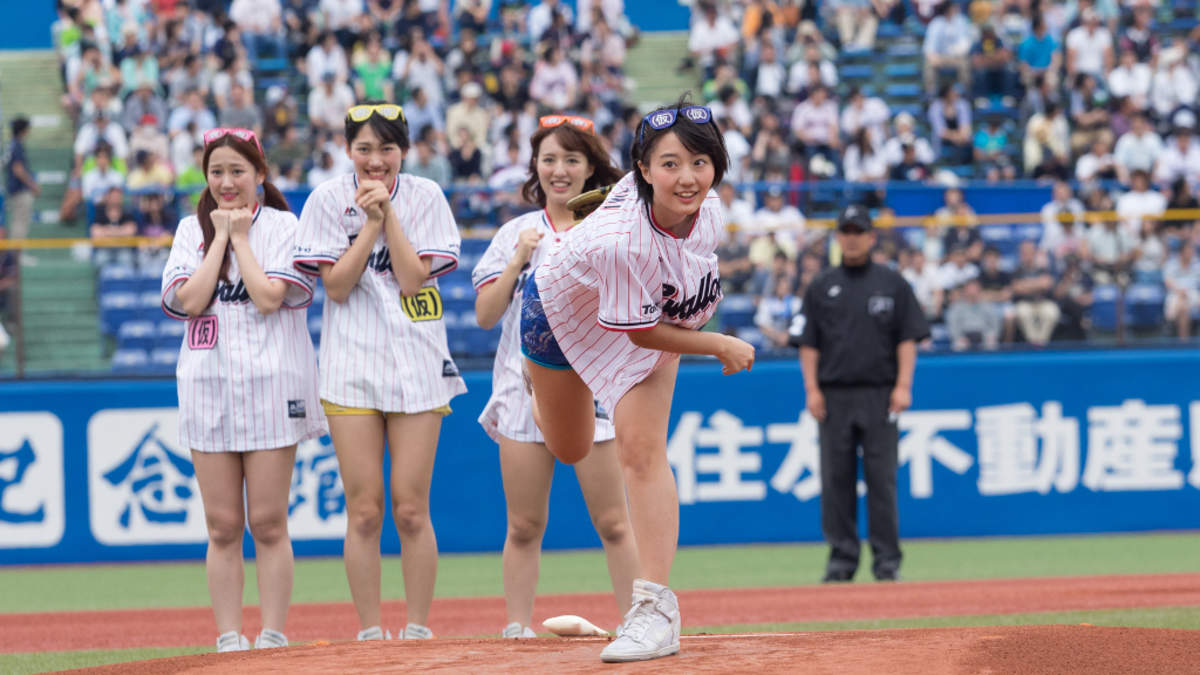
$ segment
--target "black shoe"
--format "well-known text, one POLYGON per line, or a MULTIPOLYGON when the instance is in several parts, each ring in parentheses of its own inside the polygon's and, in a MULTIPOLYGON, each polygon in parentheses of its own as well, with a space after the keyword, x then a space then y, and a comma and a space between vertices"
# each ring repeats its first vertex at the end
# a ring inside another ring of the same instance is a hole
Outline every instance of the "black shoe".
POLYGON ((895 582, 900 581, 900 576, 897 570, 883 570, 875 573, 875 580, 883 582, 895 582))
POLYGON ((822 583, 844 583, 853 581, 854 573, 853 571, 843 570, 828 570, 822 579, 822 583))

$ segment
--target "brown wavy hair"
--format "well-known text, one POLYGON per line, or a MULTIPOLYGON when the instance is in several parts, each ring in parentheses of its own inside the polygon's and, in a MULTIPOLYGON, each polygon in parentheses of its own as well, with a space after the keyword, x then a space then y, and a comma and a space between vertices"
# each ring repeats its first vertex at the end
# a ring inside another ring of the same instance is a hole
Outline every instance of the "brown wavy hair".
POLYGON ((593 169, 593 173, 584 183, 582 192, 616 183, 624 173, 612 164, 610 157, 601 144, 598 135, 581 130, 568 123, 553 127, 540 127, 530 138, 532 153, 529 163, 529 177, 522 187, 521 194, 524 200, 544 208, 546 204, 546 196, 540 184, 537 168, 538 155, 541 143, 552 134, 566 151, 583 153, 593 169))
MULTIPOLYGON (((232 134, 227 134, 205 146, 202 161, 202 168, 206 178, 211 155, 214 150, 221 147, 229 147, 246 159, 263 179, 263 205, 284 211, 291 211, 289 206, 281 191, 269 181, 269 168, 265 158, 253 142, 243 140, 232 134)), ((197 215, 203 238, 206 253, 215 237, 215 230, 211 216, 212 211, 217 208, 217 202, 207 184, 197 207, 197 215)), ((228 249, 224 252, 220 272, 220 279, 228 283, 229 253, 228 249)))

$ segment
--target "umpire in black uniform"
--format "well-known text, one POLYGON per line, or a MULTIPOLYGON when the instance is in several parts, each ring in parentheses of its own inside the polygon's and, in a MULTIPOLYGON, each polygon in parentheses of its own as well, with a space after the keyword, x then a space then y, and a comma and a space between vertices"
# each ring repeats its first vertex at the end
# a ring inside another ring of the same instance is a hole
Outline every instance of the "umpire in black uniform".
POLYGON ((822 271, 811 283, 803 299, 804 327, 799 341, 808 410, 819 423, 822 530, 831 549, 824 576, 825 582, 852 581, 859 563, 860 541, 857 530, 857 462, 860 446, 867 491, 869 541, 873 555, 873 572, 877 580, 897 580, 902 554, 899 546, 896 478, 898 466, 898 414, 910 406, 917 342, 930 335, 927 322, 908 282, 895 270, 871 262, 870 253, 877 240, 870 215, 863 205, 849 205, 838 217, 836 238, 842 250, 842 265, 822 271))

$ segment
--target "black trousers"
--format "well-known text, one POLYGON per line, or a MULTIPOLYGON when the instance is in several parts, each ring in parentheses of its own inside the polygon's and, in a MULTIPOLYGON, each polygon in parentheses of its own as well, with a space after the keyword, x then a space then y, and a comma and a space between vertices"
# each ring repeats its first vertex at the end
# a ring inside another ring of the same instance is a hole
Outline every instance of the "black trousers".
POLYGON ((859 563, 860 541, 857 529, 857 467, 860 447, 867 490, 868 538, 873 554, 873 572, 877 575, 898 572, 902 556, 899 544, 896 477, 898 466, 898 426, 888 411, 892 387, 822 387, 826 405, 826 420, 819 425, 821 473, 821 512, 823 533, 831 548, 826 573, 855 573, 859 563))

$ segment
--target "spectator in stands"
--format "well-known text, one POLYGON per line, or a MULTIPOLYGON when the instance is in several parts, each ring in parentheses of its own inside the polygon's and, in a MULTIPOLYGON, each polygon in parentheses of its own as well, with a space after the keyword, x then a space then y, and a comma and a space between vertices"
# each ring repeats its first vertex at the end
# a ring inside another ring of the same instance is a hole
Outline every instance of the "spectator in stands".
POLYGON ((945 316, 947 328, 951 338, 951 348, 955 351, 962 351, 975 347, 991 350, 996 349, 1001 333, 1002 323, 992 304, 984 298, 979 278, 965 280, 961 292, 947 307, 945 316))
POLYGON ((1166 141, 1164 150, 1158 157, 1154 171, 1154 182, 1161 185, 1172 183, 1179 178, 1184 178, 1192 188, 1200 184, 1200 144, 1195 139, 1193 133, 1194 115, 1189 111, 1181 111, 1174 116, 1186 124, 1176 124, 1173 136, 1166 141))
POLYGON ((895 133, 887 142, 885 146, 885 156, 890 166, 894 167, 901 163, 904 157, 904 148, 906 144, 912 147, 914 161, 919 165, 927 166, 934 162, 935 158, 932 148, 927 140, 916 135, 914 118, 908 112, 901 112, 894 117, 893 124, 895 133))
POLYGON ((449 156, 454 182, 464 182, 475 183, 482 182, 483 162, 483 156, 472 135, 469 128, 465 126, 453 127, 452 143, 456 143, 449 156))
POLYGON ((244 45, 251 60, 255 61, 262 55, 269 52, 271 56, 281 57, 287 54, 286 38, 283 32, 283 16, 282 7, 279 0, 233 0, 229 8, 229 18, 239 26, 244 45))
POLYGON ((1073 155, 1078 156, 1098 140, 1103 140, 1107 143, 1111 143, 1113 139, 1108 108, 1109 100, 1107 92, 1099 88, 1096 78, 1089 74, 1080 72, 1075 78, 1075 87, 1069 94, 1069 109, 1071 129, 1070 148, 1073 155))
POLYGON ((214 74, 212 80, 212 95, 218 111, 224 109, 228 104, 232 88, 236 84, 241 84, 247 91, 252 92, 254 88, 254 81, 250 71, 249 66, 245 59, 240 56, 230 61, 222 64, 221 70, 214 74))
POLYGON ((486 146, 491 115, 482 103, 483 89, 478 83, 471 82, 462 88, 462 100, 448 108, 446 115, 445 128, 451 148, 458 149, 462 144, 464 137, 462 131, 466 131, 476 149, 486 146))
POLYGON ((1180 108, 1194 105, 1200 92, 1200 83, 1187 61, 1188 54, 1184 45, 1176 45, 1162 51, 1158 63, 1159 67, 1154 77, 1151 93, 1152 107, 1159 119, 1169 119, 1180 108))
POLYGON ((1134 116, 1130 131, 1118 139, 1114 152, 1114 158, 1118 179, 1126 185, 1131 181, 1131 173, 1138 170, 1148 172, 1154 169, 1160 156, 1164 150, 1164 144, 1158 134, 1154 131, 1146 114, 1140 113, 1134 116))
POLYGON ((1104 79, 1113 66, 1114 58, 1112 33, 1101 25, 1099 14, 1092 8, 1086 8, 1081 13, 1082 24, 1068 32, 1064 41, 1066 56, 1065 67, 1067 76, 1073 78, 1079 73, 1087 73, 1100 80, 1104 79))
POLYGON ((530 8, 525 21, 528 29, 530 44, 537 44, 543 41, 545 33, 554 25, 556 15, 568 24, 574 23, 574 15, 571 8, 558 0, 542 0, 530 8))
POLYGON ((986 124, 975 133, 973 144, 974 160, 978 171, 982 169, 985 174, 994 168, 1000 171, 1006 180, 1012 180, 1015 176, 1015 169, 1010 162, 1006 153, 1010 143, 1007 130, 1003 126, 1005 118, 997 114, 989 114, 986 120, 986 124))
POLYGON ((951 69, 957 72, 958 82, 963 89, 969 91, 971 84, 970 65, 968 55, 971 48, 971 38, 972 32, 970 23, 963 15, 958 2, 948 1, 943 4, 939 15, 932 20, 926 30, 922 50, 924 59, 923 66, 923 79, 926 92, 933 93, 937 88, 937 76, 940 71, 951 69))
POLYGON ((716 65, 713 76, 705 81, 701 89, 704 100, 710 104, 720 100, 722 92, 729 88, 734 88, 739 96, 743 97, 749 94, 749 88, 745 81, 737 75, 737 71, 731 63, 721 62, 716 65))
POLYGON ((1036 346, 1048 344, 1060 316, 1059 306, 1051 298, 1054 282, 1046 262, 1039 257, 1036 244, 1029 239, 1020 243, 1018 265, 1013 275, 1012 288, 1016 321, 1027 341, 1036 346))
POLYGON ((1168 258, 1169 246, 1164 233, 1164 229, 1158 221, 1146 221, 1138 234, 1137 254, 1132 264, 1133 281, 1137 283, 1147 283, 1158 284, 1162 283, 1163 270, 1168 258))
POLYGON ((1147 63, 1139 62, 1135 52, 1131 49, 1124 49, 1120 52, 1120 64, 1109 73, 1106 82, 1107 88, 1113 97, 1129 97, 1136 109, 1142 111, 1147 110, 1153 79, 1153 71, 1147 63))
POLYGON ((83 172, 81 179, 82 197, 89 203, 99 202, 112 188, 121 189, 125 186, 125 178, 124 171, 114 166, 114 160, 111 146, 106 143, 101 143, 97 146, 93 158, 95 164, 83 172))
POLYGON ((1047 103, 1044 113, 1032 115, 1026 126, 1023 151, 1025 173, 1035 178, 1048 177, 1067 178, 1069 174, 1066 167, 1069 160, 1069 150, 1068 146, 1069 128, 1067 121, 1056 103, 1047 103))
POLYGON ((1000 103, 1006 98, 1010 98, 1016 91, 1015 77, 1012 68, 1012 51, 997 33, 994 25, 986 24, 981 29, 980 36, 972 48, 970 54, 974 85, 974 97, 986 99, 990 104, 1000 103))
POLYGON ((1068 340, 1085 341, 1088 323, 1087 314, 1093 302, 1094 281, 1084 268, 1081 259, 1073 254, 1064 259, 1063 270, 1055 282, 1053 296, 1060 310, 1060 317, 1053 336, 1055 340, 1068 340))
POLYGON ((1138 2, 1132 9, 1132 23, 1123 30, 1120 36, 1119 45, 1122 52, 1132 52, 1139 63, 1153 63, 1158 55, 1160 44, 1153 25, 1153 15, 1154 7, 1148 2, 1138 2))
POLYGON ((962 98, 958 88, 951 84, 945 84, 941 89, 937 99, 930 103, 928 115, 935 153, 953 164, 962 165, 970 164, 972 156, 972 112, 969 104, 962 98))
POLYGON ((1084 183, 1095 180, 1117 180, 1117 166, 1114 156, 1109 150, 1110 144, 1102 138, 1095 141, 1087 153, 1083 155, 1077 160, 1075 177, 1079 181, 1084 183))
POLYGON ((124 103, 121 119, 123 127, 127 130, 132 130, 141 123, 147 115, 153 116, 156 124, 165 123, 168 115, 168 109, 165 101, 156 94, 154 87, 147 83, 142 83, 124 103))
POLYGON ((768 233, 774 236, 776 244, 789 258, 794 260, 805 239, 805 218, 796 207, 785 202, 783 190, 778 186, 771 186, 765 194, 763 207, 754 213, 754 231, 768 233))
POLYGON ((202 99, 210 93, 212 74, 204 66, 203 57, 193 53, 188 53, 184 58, 182 64, 169 70, 166 78, 169 88, 169 103, 176 105, 183 103, 187 98, 188 93, 194 90, 200 92, 202 99))
POLYGON ((917 248, 900 255, 900 272, 909 283, 927 319, 932 322, 938 320, 941 315, 945 294, 942 288, 938 265, 928 259, 922 249, 917 248))
POLYGON ((409 127, 414 137, 419 137, 426 128, 432 128, 436 136, 440 139, 444 133, 445 123, 445 116, 440 106, 430 101, 424 89, 417 87, 410 92, 412 97, 404 106, 405 113, 409 123, 409 127))
POLYGON ((217 121, 214 115, 205 105, 201 92, 196 89, 191 89, 184 94, 183 105, 179 106, 172 110, 168 120, 168 132, 172 137, 183 130, 193 123, 196 129, 201 131, 217 127, 217 121))
POLYGON ((795 60, 789 69, 787 88, 788 93, 798 97, 806 97, 811 89, 819 84, 831 89, 838 85, 838 75, 835 64, 830 60, 823 58, 818 47, 812 44, 805 48, 803 59, 795 60))
POLYGON ((573 107, 578 96, 579 82, 575 65, 565 57, 563 50, 557 46, 549 46, 542 53, 542 57, 535 63, 533 73, 529 85, 529 92, 532 99, 547 110, 563 110, 573 107))
MULTIPOLYGON (((580 46, 580 63, 585 64, 595 63, 611 72, 617 72, 624 68, 626 57, 626 45, 625 38, 613 30, 609 22, 599 15, 589 31, 584 32, 585 36, 580 46)), ((786 72, 780 76, 781 81, 786 79, 786 72)), ((763 57, 765 61, 766 53, 764 48, 763 57)))
POLYGON ((99 86, 94 88, 84 103, 79 118, 79 123, 85 123, 94 119, 97 110, 103 110, 108 114, 108 118, 112 120, 123 119, 124 111, 124 104, 121 99, 114 97, 114 86, 99 86))
MULTIPOLYGON (((1195 210, 1200 209, 1200 201, 1192 192, 1184 177, 1180 176, 1168 189, 1170 193, 1167 206, 1168 210, 1195 210)), ((1196 218, 1184 218, 1180 219, 1171 219, 1162 221, 1162 225, 1166 232, 1167 237, 1172 240, 1185 239, 1191 236, 1196 218)))
POLYGON ((712 0, 699 0, 696 6, 701 16, 693 19, 688 42, 690 61, 685 61, 685 68, 697 63, 702 69, 705 80, 711 76, 717 60, 727 60, 738 44, 739 34, 731 19, 718 9, 717 4, 712 0))
POLYGON ((347 83, 339 80, 336 72, 328 71, 321 77, 320 85, 310 91, 307 104, 309 121, 317 131, 341 133, 344 123, 345 111, 355 104, 354 94, 347 83))
POLYGON ((349 63, 345 52, 334 33, 328 30, 321 35, 319 42, 311 47, 305 58, 305 70, 310 88, 314 90, 320 87, 326 73, 334 73, 336 81, 343 82, 348 81, 349 71, 349 63))
POLYGON ((1195 253, 1195 244, 1190 241, 1184 241, 1176 254, 1169 259, 1163 271, 1163 282, 1166 288, 1166 295, 1164 307, 1164 317, 1168 324, 1174 324, 1177 336, 1185 340, 1190 334, 1193 313, 1200 308, 1200 262, 1195 253))
POLYGON ((1161 215, 1166 208, 1166 198, 1151 186, 1149 173, 1140 169, 1131 173, 1130 190, 1121 195, 1116 202, 1116 211, 1123 227, 1128 233, 1136 235, 1142 228, 1144 219, 1161 215))
POLYGON ((889 177, 895 181, 923 181, 930 177, 929 166, 918 159, 916 147, 910 142, 903 142, 901 146, 901 161, 891 166, 889 177))
POLYGON ((126 58, 120 61, 121 87, 117 95, 124 100, 131 92, 144 86, 157 90, 159 86, 160 77, 159 73, 158 60, 154 55, 143 49, 135 47, 126 58))
POLYGON ((131 190, 159 189, 163 191, 172 185, 174 177, 169 167, 155 154, 143 150, 135 154, 134 165, 126 180, 126 187, 131 190))
MULTIPOLYGON (((889 179, 889 168, 883 154, 882 150, 877 148, 871 139, 866 128, 860 128, 852 137, 846 148, 843 158, 843 174, 846 181, 862 183, 882 183, 889 179)), ((883 188, 881 186, 864 194, 862 198, 867 208, 878 208, 883 203, 883 188)))
MULTIPOLYGON (((19 263, 16 251, 5 249, 0 249, 0 319, 7 318, 9 313, 10 299, 19 279, 19 263)), ((9 336, 2 321, 0 323, 0 354, 9 345, 9 336)), ((0 225, 0 242, 4 242, 8 238, 7 229, 4 225, 0 225)))
POLYGON ((838 112, 836 103, 830 99, 828 91, 822 86, 815 86, 808 98, 795 107, 791 120, 791 130, 796 139, 804 144, 806 160, 811 160, 814 155, 821 155, 830 163, 837 158, 836 150, 841 146, 838 124, 838 112))
POLYGON ((710 107, 715 119, 725 119, 729 121, 732 127, 744 135, 751 133, 756 121, 751 109, 744 98, 735 87, 727 85, 718 90, 718 100, 711 102, 710 107))
POLYGON ((1011 287, 1012 275, 1002 268, 1000 251, 995 246, 986 246, 984 251, 978 277, 983 300, 989 303, 1001 323, 1003 330, 1003 339, 1009 342, 1013 340, 1014 322, 1011 287))
POLYGON ((769 41, 764 41, 761 45, 759 52, 759 58, 754 70, 752 78, 754 95, 768 97, 773 100, 780 99, 784 94, 788 79, 788 71, 786 65, 779 60, 777 47, 769 41))
POLYGON ((373 31, 368 34, 365 47, 361 52, 355 56, 353 67, 353 85, 358 100, 374 100, 395 101, 395 88, 390 78, 392 66, 392 56, 383 46, 379 32, 373 31))
MULTIPOLYGON (((89 229, 89 237, 95 242, 116 237, 128 237, 137 235, 136 218, 125 209, 123 188, 112 186, 104 196, 95 211, 95 215, 89 229)), ((100 266, 117 262, 125 264, 133 264, 133 249, 122 247, 97 247, 93 253, 93 263, 100 266)))
MULTIPOLYGON (((348 49, 353 43, 362 27, 362 21, 365 17, 365 7, 362 0, 320 0, 319 8, 326 30, 334 34, 339 45, 348 49)), ((340 70, 339 74, 341 81, 345 81, 347 70, 340 70)))
POLYGON ((885 3, 880 3, 880 7, 885 10, 878 16, 876 12, 876 8, 870 0, 828 0, 821 5, 832 17, 837 27, 839 41, 843 51, 868 51, 874 48, 876 32, 880 15, 885 15, 891 7, 885 7, 885 3))
POLYGON ((948 298, 953 299, 966 281, 977 277, 979 273, 979 267, 969 259, 967 246, 955 245, 947 249, 946 261, 938 267, 938 283, 948 298))
POLYGON ((98 111, 94 120, 83 125, 77 133, 74 145, 75 167, 80 169, 88 157, 94 153, 96 148, 102 142, 109 145, 113 158, 124 161, 128 155, 128 144, 126 134, 119 124, 112 121, 105 112, 98 111))
POLYGON ((1083 217, 1084 211, 1083 205, 1073 194, 1070 184, 1063 180, 1055 181, 1052 191, 1052 200, 1042 207, 1041 214, 1043 234, 1039 244, 1040 249, 1058 259, 1069 253, 1081 254, 1081 249, 1086 250, 1086 240, 1083 217))
POLYGON ((220 126, 227 128, 239 128, 250 129, 261 137, 263 127, 261 110, 254 102, 252 95, 241 83, 234 83, 230 90, 230 96, 225 106, 220 111, 220 126))
POLYGON ((1114 219, 1106 219, 1099 223, 1094 223, 1089 230, 1087 245, 1094 276, 1097 282, 1105 284, 1118 284, 1123 286, 1129 283, 1129 272, 1138 252, 1138 236, 1131 228, 1123 227, 1114 219))
POLYGON ((1022 82, 1029 86, 1033 84, 1035 76, 1040 75, 1052 89, 1057 85, 1059 72, 1061 68, 1061 54, 1058 41, 1050 34, 1042 17, 1039 13, 1033 18, 1031 32, 1019 46, 1017 55, 1022 82))
MULTIPOLYGON (((17 116, 10 123, 11 140, 8 149, 5 182, 6 196, 0 203, 6 203, 8 207, 8 224, 17 239, 27 239, 33 220, 33 208, 35 199, 42 192, 24 146, 31 129, 30 121, 25 116, 17 116)), ((33 260, 26 253, 22 260, 33 260)))
POLYGON ((337 176, 340 172, 336 166, 333 155, 329 150, 321 150, 318 155, 317 160, 313 167, 308 171, 307 183, 310 188, 314 188, 329 179, 337 176))
POLYGON ((882 99, 873 96, 868 97, 857 87, 852 87, 847 98, 847 104, 841 113, 841 130, 848 137, 853 137, 860 128, 867 130, 872 144, 877 147, 881 148, 887 139, 886 127, 890 116, 890 111, 887 105, 882 99))
POLYGON ((193 157, 182 169, 178 170, 175 182, 176 191, 188 195, 187 203, 189 207, 189 212, 194 212, 200 198, 202 190, 206 185, 206 178, 202 169, 203 145, 195 145, 193 151, 193 157))

